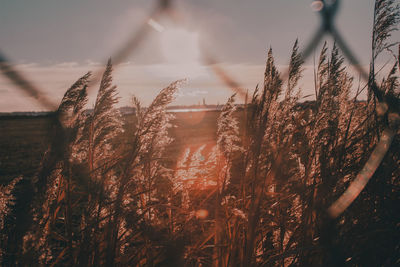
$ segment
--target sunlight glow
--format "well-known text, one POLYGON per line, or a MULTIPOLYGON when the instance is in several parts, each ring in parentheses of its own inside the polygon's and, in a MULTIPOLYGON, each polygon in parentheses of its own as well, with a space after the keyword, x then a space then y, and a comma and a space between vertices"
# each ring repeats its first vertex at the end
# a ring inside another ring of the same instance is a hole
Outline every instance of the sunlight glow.
POLYGON ((191 32, 185 29, 181 28, 168 28, 161 32, 161 40, 162 44, 161 47, 162 53, 166 60, 170 63, 182 64, 187 66, 200 65, 199 33, 195 32, 191 32))
POLYGON ((208 217, 209 212, 208 211, 204 209, 199 209, 201 210, 197 210, 195 214, 196 218, 200 219, 204 219, 208 217))
POLYGON ((311 3, 311 7, 313 11, 318 12, 322 10, 324 5, 324 3, 322 1, 318 0, 316 1, 314 1, 311 3))
POLYGON ((163 32, 164 31, 164 27, 156 21, 152 19, 149 19, 148 22, 149 25, 154 29, 159 32, 163 32))
POLYGON ((199 42, 199 33, 181 27, 167 26, 163 25, 164 29, 159 33, 160 39, 160 48, 161 54, 169 68, 166 69, 154 74, 166 77, 175 77, 192 79, 201 77, 209 74, 201 62, 201 54, 199 42))

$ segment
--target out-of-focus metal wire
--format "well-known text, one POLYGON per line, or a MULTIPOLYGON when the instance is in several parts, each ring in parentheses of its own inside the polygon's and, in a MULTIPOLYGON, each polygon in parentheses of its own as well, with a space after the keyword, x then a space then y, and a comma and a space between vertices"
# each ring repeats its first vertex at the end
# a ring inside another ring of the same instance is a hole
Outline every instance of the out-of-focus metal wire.
MULTIPOLYGON (((163 16, 168 16, 171 18, 175 19, 175 10, 173 7, 173 0, 158 0, 156 5, 139 27, 136 31, 132 33, 130 38, 123 45, 120 49, 116 50, 115 54, 111 57, 115 68, 121 63, 136 50, 139 46, 148 36, 154 28, 150 22, 155 20, 163 16)), ((89 90, 98 82, 100 81, 103 70, 101 69, 94 73, 90 83, 89 90)))
MULTIPOLYGON (((157 18, 163 15, 174 16, 172 6, 172 0, 158 0, 156 5, 138 29, 131 36, 125 44, 113 54, 112 58, 113 60, 113 64, 117 66, 119 64, 133 52, 137 49, 139 45, 143 42, 150 32, 151 28, 148 22, 151 19, 157 18)), ((6 56, 0 53, 0 72, 13 83, 22 91, 29 96, 34 97, 35 101, 43 107, 51 111, 57 110, 58 104, 55 102, 46 97, 42 90, 27 78, 19 71, 17 69, 6 56)), ((93 74, 90 85, 96 84, 100 80, 103 70, 99 70, 93 74)), ((90 86, 88 90, 92 87, 90 86)))
POLYGON ((232 77, 219 65, 218 66, 218 61, 208 52, 204 50, 202 52, 204 61, 219 79, 229 88, 236 93, 243 99, 245 99, 247 93, 245 89, 232 77))
POLYGON ((0 51, 0 70, 3 75, 16 85, 16 87, 22 91, 29 96, 34 98, 38 102, 45 108, 51 110, 55 110, 58 106, 50 99, 35 85, 28 79, 24 77, 24 75, 17 70, 4 55, 0 51))
MULTIPOLYGON (((367 162, 362 169, 351 183, 347 190, 328 208, 328 214, 333 218, 337 217, 346 210, 357 197, 375 172, 389 149, 393 139, 396 133, 396 129, 391 129, 388 127, 382 132, 379 143, 376 146, 367 162)), ((375 81, 369 80, 369 75, 361 66, 358 59, 348 46, 337 29, 334 24, 334 18, 338 10, 340 0, 335 0, 329 5, 326 0, 321 0, 323 6, 320 12, 322 23, 322 28, 325 33, 332 35, 344 55, 360 74, 363 79, 369 82, 370 87, 375 96, 378 101, 378 107, 377 114, 383 116, 389 111, 398 110, 398 100, 392 99, 386 99, 382 92, 380 90, 375 81)), ((323 38, 318 30, 315 40, 318 37, 323 38)), ((311 49, 304 51, 308 53, 311 49)), ((317 45, 317 41, 316 43, 312 45, 317 45)))
POLYGON ((385 129, 382 134, 379 142, 376 146, 367 162, 359 173, 343 194, 329 207, 328 211, 331 217, 335 218, 345 211, 348 207, 356 198, 361 192, 371 178, 375 171, 379 166, 388 150, 393 139, 396 134, 394 130, 390 129, 385 129))

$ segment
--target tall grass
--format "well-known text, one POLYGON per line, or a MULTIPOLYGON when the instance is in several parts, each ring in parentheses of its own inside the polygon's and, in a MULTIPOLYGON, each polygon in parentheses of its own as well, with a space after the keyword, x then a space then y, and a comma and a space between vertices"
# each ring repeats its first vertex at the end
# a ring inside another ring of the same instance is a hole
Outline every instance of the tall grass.
MULTIPOLYGON (((42 160, 41 168, 29 184, 26 221, 19 236, 13 233, 13 227, 7 227, 13 215, 13 194, 20 178, 0 190, 1 252, 4 266, 271 266, 393 266, 398 263, 399 245, 399 178, 400 173, 399 140, 397 135, 388 153, 370 183, 349 209, 337 220, 328 219, 326 211, 330 204, 341 195, 366 161, 384 127, 399 131, 393 118, 376 116, 372 101, 362 102, 350 96, 353 80, 336 45, 323 44, 315 72, 315 101, 301 103, 301 81, 304 65, 296 39, 291 52, 288 76, 283 79, 275 64, 272 48, 268 50, 263 84, 255 89, 251 99, 240 109, 235 103, 235 95, 231 96, 221 111, 215 126, 216 138, 214 146, 205 145, 186 149, 174 170, 166 166, 166 148, 173 142, 170 132, 174 115, 166 111, 182 81, 174 82, 162 90, 148 107, 143 107, 136 96, 131 100, 135 111, 133 127, 126 127, 125 120, 116 107, 118 100, 117 88, 113 85, 111 60, 106 66, 92 112, 85 110, 90 72, 83 76, 67 90, 54 117, 52 141, 42 160)), ((379 54, 392 47, 388 40, 398 21, 398 6, 389 1, 376 1, 370 81, 365 85, 372 89, 377 76, 374 70, 374 61, 379 54)), ((398 61, 378 85, 380 95, 399 101, 398 61)))

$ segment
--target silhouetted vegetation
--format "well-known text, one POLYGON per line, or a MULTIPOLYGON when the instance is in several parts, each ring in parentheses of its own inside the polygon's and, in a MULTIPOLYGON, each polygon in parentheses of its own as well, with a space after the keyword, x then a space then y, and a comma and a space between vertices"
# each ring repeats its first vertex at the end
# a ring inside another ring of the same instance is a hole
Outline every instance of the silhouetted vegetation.
MULTIPOLYGON (((370 91, 367 102, 358 101, 361 84, 354 98, 351 93, 354 81, 336 44, 323 44, 315 71, 315 101, 301 104, 301 90, 298 85, 304 68, 296 39, 291 52, 288 76, 283 77, 276 67, 272 49, 268 51, 263 82, 238 110, 235 101, 236 95, 232 95, 220 111, 179 114, 169 113, 167 109, 182 81, 174 82, 162 90, 148 107, 144 108, 135 96, 132 101, 134 113, 123 117, 115 106, 118 102, 117 88, 112 83, 112 64, 108 62, 100 84, 93 110, 85 112, 90 72, 83 76, 67 90, 56 112, 51 117, 34 119, 41 133, 23 131, 15 120, 7 129, 16 129, 14 149, 26 151, 27 166, 35 166, 39 154, 41 163, 34 172, 21 170, 25 174, 0 188, 1 259, 4 266, 309 266, 394 266, 400 264, 400 182, 400 146, 398 113, 381 116, 376 100, 376 90, 385 99, 400 101, 398 58, 385 76, 375 72, 375 60, 379 54, 394 46, 387 40, 399 21, 399 7, 392 1, 376 0, 370 78, 363 87, 370 91), (397 133, 382 162, 365 188, 348 209, 337 218, 330 217, 327 210, 355 178, 367 161, 385 128, 397 133), (42 140, 43 124, 50 130, 50 137, 42 140), (33 148, 24 148, 23 135, 33 148), (44 145, 48 150, 40 156, 44 145)), ((8 167, 14 175, 18 165, 8 167)), ((4 117, 0 123, 7 125, 4 117)))

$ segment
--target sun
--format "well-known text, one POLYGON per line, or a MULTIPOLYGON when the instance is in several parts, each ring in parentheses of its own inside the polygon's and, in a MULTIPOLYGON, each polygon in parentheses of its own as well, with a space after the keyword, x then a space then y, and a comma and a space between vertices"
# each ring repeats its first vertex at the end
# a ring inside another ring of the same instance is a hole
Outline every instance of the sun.
POLYGON ((200 55, 199 40, 199 36, 198 32, 192 32, 186 29, 182 28, 165 28, 161 33, 161 48, 162 54, 167 62, 174 64, 177 64, 189 66, 200 65, 200 55))

